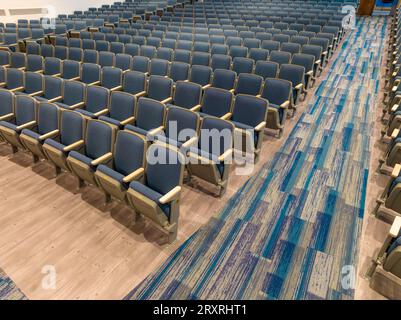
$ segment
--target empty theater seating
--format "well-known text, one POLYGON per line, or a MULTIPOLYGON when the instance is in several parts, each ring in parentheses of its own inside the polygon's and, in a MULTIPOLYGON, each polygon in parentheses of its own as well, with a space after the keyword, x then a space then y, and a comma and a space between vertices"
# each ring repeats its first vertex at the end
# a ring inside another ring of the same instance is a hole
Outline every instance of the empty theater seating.
MULTIPOLYGON (((254 163, 267 143, 263 142, 265 133, 276 132, 281 137, 287 117, 293 116, 297 106, 304 99, 329 61, 346 33, 342 26, 344 4, 354 5, 354 1, 205 1, 192 4, 187 1, 147 1, 121 2, 59 16, 53 19, 21 20, 14 24, 0 24, 0 100, 0 132, 2 140, 12 146, 13 152, 24 150, 32 154, 35 162, 44 159, 54 167, 57 175, 63 170, 77 176, 80 187, 86 183, 98 187, 105 195, 107 200, 116 199, 132 207, 136 213, 146 217, 158 225, 168 236, 170 242, 177 237, 179 208, 184 172, 217 187, 219 195, 223 195, 226 190, 236 154, 254 163), (151 161, 164 157, 165 163, 151 161)), ((397 102, 397 93, 390 98, 397 102)))

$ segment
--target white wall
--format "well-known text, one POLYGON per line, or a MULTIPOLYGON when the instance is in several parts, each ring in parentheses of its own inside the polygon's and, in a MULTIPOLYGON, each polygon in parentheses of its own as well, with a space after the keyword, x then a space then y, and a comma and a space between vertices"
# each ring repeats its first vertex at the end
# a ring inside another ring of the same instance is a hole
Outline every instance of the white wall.
POLYGON ((20 8, 49 8, 51 12, 55 15, 62 13, 71 13, 75 10, 80 10, 84 11, 90 7, 99 7, 103 4, 111 4, 118 0, 50 0, 0 0, 0 8, 6 10, 7 17, 0 17, 0 21, 5 22, 16 22, 19 18, 28 19, 34 19, 38 18, 44 15, 17 16, 10 16, 7 9, 20 8))

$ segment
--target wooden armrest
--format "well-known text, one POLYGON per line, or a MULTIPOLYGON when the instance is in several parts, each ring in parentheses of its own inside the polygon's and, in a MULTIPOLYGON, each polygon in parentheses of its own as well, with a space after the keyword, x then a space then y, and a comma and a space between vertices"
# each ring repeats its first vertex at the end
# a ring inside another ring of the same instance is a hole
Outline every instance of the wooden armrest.
POLYGON ((12 113, 7 114, 2 116, 0 116, 0 121, 4 121, 9 120, 13 118, 14 118, 14 114, 12 113))
POLYGON ((89 84, 88 86, 92 85, 96 86, 94 85, 100 85, 100 81, 96 81, 94 82, 89 84))
POLYGON ((38 139, 41 141, 45 140, 49 138, 55 137, 55 136, 59 135, 59 132, 61 132, 57 129, 40 136, 38 139))
POLYGON ((172 102, 172 97, 168 97, 170 98, 167 98, 161 101, 161 103, 165 104, 168 103, 172 102))
POLYGON ((159 203, 164 204, 168 203, 179 198, 181 191, 181 186, 176 186, 166 194, 159 199, 159 203))
POLYGON ((122 90, 122 86, 120 85, 111 89, 110 90, 111 92, 118 91, 122 90))
POLYGON ((189 110, 196 112, 200 110, 201 109, 201 105, 199 104, 197 105, 196 105, 189 110))
POLYGON ((196 142, 197 144, 198 138, 199 137, 194 136, 196 137, 193 137, 188 140, 182 144, 183 149, 184 148, 188 148, 193 145, 195 145, 196 142))
POLYGON ((208 84, 202 87, 203 91, 204 90, 212 86, 210 85, 212 84, 208 84))
POLYGON ((85 103, 83 102, 79 102, 79 103, 69 106, 69 109, 76 109, 81 107, 85 105, 85 103))
POLYGON ((18 131, 21 130, 28 128, 30 128, 36 125, 37 122, 35 121, 31 121, 29 122, 24 124, 16 127, 16 128, 18 131))
POLYGON ((312 76, 313 74, 313 70, 309 70, 311 71, 306 72, 307 77, 308 76, 312 76))
POLYGON ((396 164, 394 167, 392 172, 391 175, 393 178, 397 178, 399 176, 401 169, 401 164, 396 164))
POLYGON ((41 95, 45 92, 42 91, 38 91, 30 94, 28 95, 32 97, 35 96, 41 95))
POLYGON ((141 167, 136 170, 123 178, 123 182, 128 183, 133 181, 134 180, 138 180, 144 173, 144 168, 141 167))
POLYGON ((110 151, 109 153, 107 153, 100 157, 92 161, 91 164, 92 166, 96 166, 109 160, 112 159, 113 155, 110 151))
POLYGON ((61 100, 62 98, 62 96, 60 96, 47 100, 51 103, 56 102, 61 100))
POLYGON ((400 129, 394 129, 391 135, 391 138, 394 139, 398 136, 400 129))
POLYGON ((25 88, 22 86, 20 87, 18 87, 13 89, 9 89, 9 91, 14 92, 23 90, 25 88))
POLYGON ((287 100, 279 106, 284 109, 285 109, 289 107, 290 103, 290 102, 291 101, 287 100))
POLYGON ((135 121, 135 117, 133 116, 131 117, 130 117, 120 122, 121 124, 121 125, 125 126, 125 125, 133 123, 135 121))
POLYGON ((142 96, 146 95, 146 91, 142 91, 134 95, 136 98, 142 97, 142 96))
POLYGON ((77 149, 84 145, 84 140, 80 140, 76 141, 76 142, 65 147, 64 147, 63 151, 66 152, 76 149, 77 149))
POLYGON ((302 89, 303 85, 301 82, 300 84, 296 85, 295 88, 297 90, 298 90, 302 89))
POLYGON ((320 65, 321 61, 320 59, 316 61, 315 60, 315 64, 316 64, 320 65))
POLYGON ((225 162, 228 157, 232 157, 231 156, 233 152, 232 148, 231 148, 227 150, 224 153, 218 157, 218 160, 221 162, 225 162))
POLYGON ((157 128, 155 128, 153 129, 148 132, 149 135, 153 135, 153 136, 158 134, 159 132, 163 130, 163 128, 165 127, 161 126, 157 128))
POLYGON ((396 216, 394 220, 392 225, 389 231, 389 235, 393 238, 399 237, 398 236, 400 232, 401 226, 401 217, 396 216))
POLYGON ((61 75, 61 73, 57 73, 57 74, 52 75, 52 77, 60 77, 61 75))
POLYGON ((235 92, 234 88, 232 89, 230 89, 229 92, 234 93, 235 92))
POLYGON ((100 112, 94 113, 94 116, 98 117, 106 114, 109 112, 109 109, 105 108, 105 109, 98 111, 100 112))
POLYGON ((392 92, 396 92, 397 90, 397 86, 393 86, 392 88, 392 92))
POLYGON ((228 113, 227 113, 221 117, 220 118, 224 120, 227 120, 231 118, 232 113, 230 112, 228 113))
POLYGON ((327 55, 327 51, 325 51, 323 52, 322 53, 323 56, 327 55))
POLYGON ((398 111, 397 110, 399 106, 399 104, 394 104, 392 108, 391 109, 392 112, 398 111))
POLYGON ((260 131, 264 129, 266 125, 266 122, 264 121, 260 123, 253 129, 256 131, 260 131))

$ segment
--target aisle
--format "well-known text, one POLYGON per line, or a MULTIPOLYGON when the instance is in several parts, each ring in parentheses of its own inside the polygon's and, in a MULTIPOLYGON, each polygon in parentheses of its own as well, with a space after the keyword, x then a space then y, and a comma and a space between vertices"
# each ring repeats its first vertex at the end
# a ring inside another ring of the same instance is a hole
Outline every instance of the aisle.
POLYGON ((182 245, 160 268, 157 272, 146 279, 126 297, 133 299, 353 299, 354 289, 342 286, 343 272, 348 275, 357 263, 358 244, 362 224, 370 157, 370 140, 379 86, 379 70, 387 21, 382 18, 363 18, 358 21, 356 28, 342 44, 338 55, 326 77, 317 89, 306 111, 301 117, 289 137, 275 157, 236 194, 222 211, 182 245))

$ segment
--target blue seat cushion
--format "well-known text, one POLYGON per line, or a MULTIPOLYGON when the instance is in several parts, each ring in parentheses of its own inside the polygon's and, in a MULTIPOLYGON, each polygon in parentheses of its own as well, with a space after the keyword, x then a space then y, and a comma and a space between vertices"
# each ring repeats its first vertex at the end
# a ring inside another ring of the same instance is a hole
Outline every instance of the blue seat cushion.
POLYGON ((393 242, 389 247, 387 251, 388 255, 389 254, 399 246, 401 245, 401 237, 399 236, 398 238, 393 241, 393 242))
POLYGON ((140 128, 136 126, 131 125, 127 125, 125 128, 128 130, 132 131, 145 136, 148 134, 148 131, 140 128))
POLYGON ((122 126, 120 121, 106 116, 100 116, 98 119, 112 124, 120 128, 124 127, 122 126))
POLYGON ((66 146, 52 139, 46 139, 44 143, 45 144, 49 145, 50 146, 54 147, 54 148, 64 152, 63 150, 66 146))
POLYGON ((272 107, 278 110, 280 122, 281 123, 283 122, 284 110, 284 109, 279 106, 275 104, 269 103, 269 107, 272 107))
POLYGON ((17 125, 14 124, 9 122, 4 121, 0 121, 0 126, 2 126, 15 131, 17 132, 17 125))
POLYGON ((221 176, 223 175, 224 168, 224 164, 223 162, 219 162, 218 157, 203 150, 199 149, 195 147, 191 147, 190 150, 190 152, 197 154, 202 157, 213 161, 221 176))
POLYGON ((158 205, 166 215, 169 219, 170 215, 170 205, 168 204, 161 204, 160 205, 159 200, 163 195, 151 189, 145 185, 137 181, 134 181, 130 183, 129 187, 148 198, 153 201, 157 203, 158 205))
POLYGON ((69 156, 82 162, 87 165, 92 169, 94 169, 94 166, 91 165, 91 162, 94 160, 76 151, 71 151, 69 154, 69 156))
POLYGON ((105 165, 99 165, 97 169, 99 171, 117 181, 123 185, 126 189, 128 188, 129 184, 125 183, 123 180, 125 176, 118 172, 105 165))
POLYGON ((397 184, 401 183, 401 177, 396 177, 398 178, 394 179, 390 186, 388 193, 388 195, 389 195, 397 184))
POLYGON ((33 138, 34 139, 39 140, 40 134, 38 134, 38 133, 28 129, 23 129, 21 133, 28 136, 33 138))
POLYGON ((248 130, 252 130, 254 135, 254 143, 256 147, 258 140, 258 135, 257 131, 255 131, 253 127, 246 124, 240 123, 241 122, 231 121, 234 125, 236 127, 240 129, 248 130))

